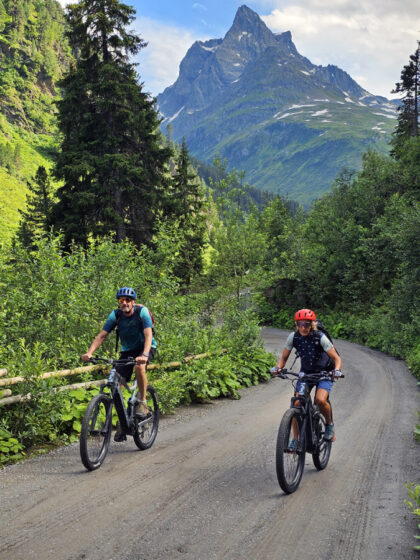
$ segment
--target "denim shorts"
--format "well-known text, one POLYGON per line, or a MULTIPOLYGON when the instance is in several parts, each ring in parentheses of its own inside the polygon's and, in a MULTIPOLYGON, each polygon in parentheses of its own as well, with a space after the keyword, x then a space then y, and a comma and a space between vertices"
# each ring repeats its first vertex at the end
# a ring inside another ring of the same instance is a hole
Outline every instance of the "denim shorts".
MULTIPOLYGON (((333 381, 325 380, 321 380, 316 386, 318 390, 318 388, 326 390, 329 394, 331 392, 333 384, 333 381)), ((296 386, 296 391, 299 392, 302 383, 299 379, 296 386)), ((315 385, 316 384, 309 384, 310 392, 315 385)))

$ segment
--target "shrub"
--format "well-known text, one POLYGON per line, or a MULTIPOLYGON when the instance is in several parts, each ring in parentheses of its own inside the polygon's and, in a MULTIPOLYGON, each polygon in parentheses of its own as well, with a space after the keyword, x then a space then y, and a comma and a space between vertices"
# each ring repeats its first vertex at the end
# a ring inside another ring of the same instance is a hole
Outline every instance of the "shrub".
MULTIPOLYGON (((406 485, 408 495, 409 499, 405 501, 412 513, 416 516, 418 522, 418 527, 420 530, 420 484, 411 483, 406 485)), ((416 545, 413 549, 420 551, 420 545, 416 545)), ((420 535, 415 535, 415 539, 420 539, 420 535)))

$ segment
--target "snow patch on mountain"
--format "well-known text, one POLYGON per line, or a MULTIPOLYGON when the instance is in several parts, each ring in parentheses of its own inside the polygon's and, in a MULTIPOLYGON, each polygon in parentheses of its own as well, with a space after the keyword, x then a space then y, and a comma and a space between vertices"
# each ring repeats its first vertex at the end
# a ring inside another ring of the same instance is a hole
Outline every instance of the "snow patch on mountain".
POLYGON ((325 109, 317 111, 313 113, 312 114, 313 118, 314 117, 322 115, 327 115, 328 113, 328 109, 325 109))
POLYGON ((388 118, 388 119, 392 119, 396 118, 395 115, 391 115, 382 113, 374 112, 373 114, 388 118))

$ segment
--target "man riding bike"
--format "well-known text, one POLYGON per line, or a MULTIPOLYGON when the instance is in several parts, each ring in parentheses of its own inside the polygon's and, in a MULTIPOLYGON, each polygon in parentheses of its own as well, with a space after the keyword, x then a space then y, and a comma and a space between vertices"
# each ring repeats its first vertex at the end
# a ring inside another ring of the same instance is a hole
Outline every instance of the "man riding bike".
MULTIPOLYGON (((113 329, 117 327, 122 348, 120 359, 131 357, 136 358, 135 373, 137 383, 139 400, 136 411, 139 415, 146 415, 148 411, 146 398, 147 382, 146 366, 153 358, 156 351, 156 342, 153 336, 153 322, 148 309, 144 306, 135 306, 136 294, 134 288, 124 287, 117 291, 116 296, 118 303, 118 308, 110 313, 103 328, 93 341, 89 349, 81 358, 86 362, 90 360, 95 352, 102 344, 113 329)), ((133 370, 133 366, 129 365, 118 366, 118 373, 129 383, 133 370)), ((127 438, 117 427, 117 432, 114 437, 114 441, 123 441, 127 438)))
MULTIPOLYGON (((298 330, 289 334, 282 355, 277 364, 277 369, 283 369, 293 348, 295 348, 301 360, 301 372, 308 373, 313 373, 331 369, 334 376, 339 378, 341 375, 342 361, 329 338, 324 334, 317 330, 316 319, 315 313, 309 309, 301 309, 295 313, 295 323, 298 330)), ((326 421, 326 430, 325 439, 328 441, 335 441, 335 436, 334 425, 332 419, 332 409, 328 398, 332 388, 333 381, 325 380, 321 380, 316 386, 315 402, 326 421)), ((296 396, 298 396, 300 385, 300 380, 296 387, 296 396)))

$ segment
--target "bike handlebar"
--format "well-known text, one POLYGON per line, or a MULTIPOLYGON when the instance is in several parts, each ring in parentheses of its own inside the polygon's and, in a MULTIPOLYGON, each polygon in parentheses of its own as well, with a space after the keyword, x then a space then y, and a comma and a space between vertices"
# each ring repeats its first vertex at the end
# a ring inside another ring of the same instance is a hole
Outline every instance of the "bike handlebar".
POLYGON ((284 379, 291 379, 287 376, 291 376, 299 378, 304 381, 318 381, 322 379, 328 379, 332 378, 334 380, 346 377, 342 374, 339 376, 334 376, 333 372, 323 371, 311 373, 303 373, 305 372, 298 373, 292 372, 284 368, 280 369, 275 367, 270 370, 274 377, 278 377, 284 379))
POLYGON ((89 362, 94 364, 105 363, 114 366, 114 367, 120 365, 133 365, 137 364, 136 360, 132 357, 130 357, 123 359, 113 359, 98 357, 92 357, 89 361, 89 362))

